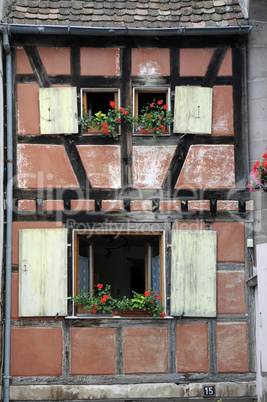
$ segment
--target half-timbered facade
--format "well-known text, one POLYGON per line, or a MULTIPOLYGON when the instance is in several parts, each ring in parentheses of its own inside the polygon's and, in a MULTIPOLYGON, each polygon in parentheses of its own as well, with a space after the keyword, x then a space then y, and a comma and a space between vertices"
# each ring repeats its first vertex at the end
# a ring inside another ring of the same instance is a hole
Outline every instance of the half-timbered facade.
POLYGON ((4 392, 9 392, 11 400, 186 400, 205 397, 252 401, 255 396, 255 363, 253 291, 246 282, 252 274, 252 265, 247 240, 252 237, 252 205, 246 188, 248 149, 246 109, 246 39, 249 29, 237 1, 137 2, 34 1, 20 0, 13 4, 3 27, 4 40, 9 44, 12 63, 9 86, 12 92, 12 134, 13 184, 11 269, 10 374, 6 365, 4 392), (161 295, 165 318, 160 319, 115 317, 87 312, 74 306, 71 298, 84 289, 92 290, 99 284, 110 284, 113 298, 131 297, 131 290, 143 293, 152 287, 161 295), (93 114, 105 110, 111 101, 121 108, 130 107, 136 117, 146 102, 161 102, 174 114, 174 123, 153 141, 151 134, 123 124, 114 138, 104 134, 96 127, 92 130, 82 130, 78 122, 84 110, 93 114))

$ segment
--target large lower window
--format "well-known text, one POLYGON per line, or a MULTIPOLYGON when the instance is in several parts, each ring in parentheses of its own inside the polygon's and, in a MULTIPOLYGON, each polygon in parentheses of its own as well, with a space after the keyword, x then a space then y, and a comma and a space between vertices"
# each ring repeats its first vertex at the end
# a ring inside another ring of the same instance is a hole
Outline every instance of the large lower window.
POLYGON ((87 290, 93 290, 100 283, 111 285, 111 293, 114 298, 119 299, 125 295, 130 298, 133 290, 139 293, 142 293, 150 288, 155 289, 157 293, 163 296, 164 291, 163 268, 163 233, 147 233, 143 234, 133 233, 111 233, 107 234, 85 233, 77 232, 74 237, 75 247, 75 294, 79 293, 82 289, 87 290))

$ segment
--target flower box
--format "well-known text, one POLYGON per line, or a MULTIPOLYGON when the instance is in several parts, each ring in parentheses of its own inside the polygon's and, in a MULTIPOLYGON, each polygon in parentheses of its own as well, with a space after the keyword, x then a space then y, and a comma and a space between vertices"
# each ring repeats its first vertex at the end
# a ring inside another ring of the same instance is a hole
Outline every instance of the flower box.
POLYGON ((121 317, 152 317, 152 315, 148 310, 144 310, 137 308, 136 308, 132 310, 128 308, 125 308, 120 314, 121 317))

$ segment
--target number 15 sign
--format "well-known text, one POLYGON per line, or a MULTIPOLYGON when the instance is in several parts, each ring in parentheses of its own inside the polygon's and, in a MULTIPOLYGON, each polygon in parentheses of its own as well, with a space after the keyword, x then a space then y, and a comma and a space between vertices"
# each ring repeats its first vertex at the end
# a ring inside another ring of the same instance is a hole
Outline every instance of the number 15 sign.
POLYGON ((216 396, 215 393, 215 385, 204 385, 203 388, 203 397, 211 397, 216 396))

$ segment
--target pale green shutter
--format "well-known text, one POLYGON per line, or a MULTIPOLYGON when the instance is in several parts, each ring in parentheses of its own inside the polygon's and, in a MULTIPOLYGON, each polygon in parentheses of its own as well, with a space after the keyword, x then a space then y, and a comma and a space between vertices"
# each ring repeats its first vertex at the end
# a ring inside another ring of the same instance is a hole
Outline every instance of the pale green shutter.
POLYGON ((40 130, 41 134, 67 134, 78 133, 77 104, 77 95, 75 87, 60 87, 58 88, 40 88, 39 91, 40 123, 40 130))
POLYGON ((175 91, 174 123, 173 131, 176 133, 207 134, 211 134, 212 116, 212 88, 181 86, 176 86, 175 91))
POLYGON ((19 264, 19 317, 34 316, 62 316, 67 315, 67 229, 25 229, 20 231, 19 235, 20 241, 19 264))
POLYGON ((173 230, 172 234, 171 287, 171 315, 181 315, 195 317, 216 317, 216 232, 206 230, 202 231, 178 230, 173 230))

